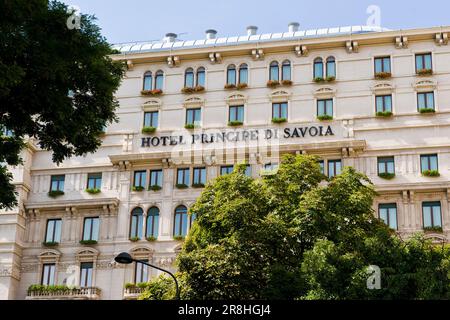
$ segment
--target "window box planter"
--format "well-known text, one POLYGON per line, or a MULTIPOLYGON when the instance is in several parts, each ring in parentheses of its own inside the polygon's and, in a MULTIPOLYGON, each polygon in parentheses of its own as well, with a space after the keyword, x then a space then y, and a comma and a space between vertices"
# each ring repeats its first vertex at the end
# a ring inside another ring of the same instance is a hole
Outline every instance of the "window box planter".
POLYGON ((269 80, 267 83, 267 87, 274 88, 280 85, 280 82, 276 80, 269 80))
POLYGON ((441 226, 440 226, 436 226, 432 227, 425 227, 422 229, 426 232, 441 233, 443 232, 443 230, 441 226))
POLYGON ((425 76, 432 75, 433 73, 432 69, 419 69, 421 70, 417 70, 417 75, 421 76, 425 76))
POLYGON ((143 90, 141 91, 141 95, 148 96, 158 96, 162 94, 164 92, 160 89, 155 89, 153 90, 143 90))
POLYGON ((322 77, 317 77, 313 79, 314 82, 319 83, 325 82, 325 79, 322 77))
POLYGON ((138 237, 131 237, 128 239, 132 242, 136 242, 140 240, 140 238, 138 237))
POLYGON ((80 240, 79 243, 83 245, 94 245, 98 243, 98 241, 96 240, 80 240))
POLYGON ((184 184, 176 184, 175 188, 176 187, 178 189, 187 189, 188 187, 188 185, 184 184))
POLYGON ((153 185, 149 187, 149 190, 154 191, 158 191, 162 189, 162 187, 158 185, 153 185))
POLYGON ((90 194, 97 194, 101 192, 102 191, 98 188, 87 188, 85 191, 90 194))
POLYGON ((376 112, 376 116, 379 117, 383 117, 385 118, 390 117, 394 114, 390 111, 378 111, 380 112, 376 112))
POLYGON ((243 124, 243 122, 241 121, 230 121, 229 123, 228 121, 228 126, 239 126, 243 124))
POLYGON ((202 86, 199 85, 195 87, 194 90, 196 92, 204 92, 205 90, 206 89, 202 86))
POLYGON ((235 89, 238 87, 234 84, 226 84, 224 87, 224 89, 228 89, 230 90, 235 89))
POLYGON ((192 184, 192 187, 195 188, 203 188, 206 186, 202 183, 195 183, 197 184, 192 184))
POLYGON ((55 198, 59 196, 64 195, 64 191, 58 190, 52 190, 48 192, 48 196, 49 196, 53 198, 55 198))
POLYGON ((191 124, 185 124, 184 128, 187 129, 193 129, 200 128, 200 127, 199 125, 191 124))
POLYGON ((335 76, 329 76, 325 78, 325 81, 328 82, 333 82, 337 79, 336 78, 335 76))
POLYGON ((183 236, 179 235, 177 236, 173 236, 173 239, 178 241, 182 241, 186 238, 183 236))
POLYGON ((239 90, 240 90, 244 89, 248 87, 248 84, 246 83, 240 83, 235 87, 239 90))
POLYGON ((144 134, 151 134, 155 132, 156 130, 156 128, 155 127, 147 126, 145 127, 143 127, 141 131, 144 134))
POLYGON ((431 108, 423 108, 419 109, 419 111, 421 114, 434 113, 435 113, 435 110, 431 108))
POLYGON ((281 83, 283 86, 290 86, 294 83, 290 80, 282 80, 281 83))
POLYGON ((332 120, 333 118, 333 116, 327 115, 320 115, 322 116, 317 116, 317 119, 321 121, 323 121, 332 120))
POLYGON ((388 180, 393 179, 395 177, 395 173, 388 173, 384 172, 386 173, 380 173, 377 175, 381 178, 388 180))
POLYGON ((148 236, 150 237, 146 237, 146 240, 150 242, 156 241, 157 239, 157 238, 153 236, 148 236))
POLYGON ((193 93, 195 92, 195 88, 193 87, 183 87, 181 90, 182 93, 188 94, 193 93))
POLYGON ((393 75, 389 72, 379 72, 375 73, 375 79, 379 80, 391 78, 392 76, 393 75))
POLYGON ((146 189, 142 186, 133 186, 132 189, 132 191, 139 192, 143 191, 144 190, 146 189))
POLYGON ((283 123, 287 121, 287 119, 285 118, 272 118, 272 123, 277 123, 275 124, 282 123, 283 123))
POLYGON ((43 242, 42 245, 46 247, 54 247, 59 245, 59 242, 43 242))
POLYGON ((436 170, 424 170, 426 171, 422 171, 422 175, 424 176, 433 177, 439 177, 440 175, 440 173, 436 170))

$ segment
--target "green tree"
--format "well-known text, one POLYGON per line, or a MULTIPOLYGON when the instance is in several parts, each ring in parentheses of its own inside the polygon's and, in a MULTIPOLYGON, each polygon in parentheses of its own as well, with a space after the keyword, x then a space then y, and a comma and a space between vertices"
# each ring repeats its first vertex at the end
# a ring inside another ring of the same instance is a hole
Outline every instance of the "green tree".
POLYGON ((105 125, 116 120, 115 111, 118 105, 114 95, 120 83, 124 70, 123 64, 111 60, 109 56, 113 51, 105 39, 101 36, 100 29, 94 23, 95 18, 91 16, 81 15, 80 28, 68 28, 68 20, 74 18, 66 5, 56 1, 36 0, 0 0, 0 127, 0 187, 0 208, 12 208, 16 203, 10 176, 4 164, 15 165, 20 163, 19 154, 25 137, 37 138, 40 148, 53 151, 53 160, 58 163, 73 155, 82 155, 96 150, 101 143, 99 135, 105 125), (5 129, 11 130, 14 136, 4 134, 5 129))

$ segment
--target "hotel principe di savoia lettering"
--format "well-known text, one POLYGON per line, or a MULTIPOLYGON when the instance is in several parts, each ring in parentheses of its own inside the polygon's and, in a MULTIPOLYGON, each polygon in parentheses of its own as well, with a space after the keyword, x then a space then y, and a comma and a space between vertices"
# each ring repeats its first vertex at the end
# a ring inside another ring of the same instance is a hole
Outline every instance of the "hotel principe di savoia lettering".
POLYGON ((104 128, 101 147, 94 154, 68 159, 58 166, 51 161, 51 153, 40 149, 34 139, 28 139, 22 152, 23 164, 11 168, 18 197, 18 206, 14 210, 0 211, 0 299, 136 299, 141 289, 136 285, 157 276, 159 272, 142 264, 120 265, 113 258, 123 250, 134 257, 175 272, 174 260, 195 217, 187 213, 208 180, 231 172, 237 163, 247 163, 246 174, 257 178, 263 174, 275 174, 283 153, 318 155, 322 172, 329 177, 337 176, 344 166, 351 166, 368 176, 374 184, 378 195, 373 204, 374 214, 404 238, 420 231, 437 243, 450 241, 450 47, 448 43, 449 27, 397 30, 366 26, 341 27, 302 31, 292 22, 286 32, 262 34, 252 25, 243 36, 219 37, 215 30, 208 30, 204 39, 183 42, 170 32, 162 41, 120 44, 111 59, 125 61, 128 68, 124 79, 116 95, 120 105, 117 111, 119 121, 104 128), (43 291, 41 285, 74 285, 72 289, 43 291))

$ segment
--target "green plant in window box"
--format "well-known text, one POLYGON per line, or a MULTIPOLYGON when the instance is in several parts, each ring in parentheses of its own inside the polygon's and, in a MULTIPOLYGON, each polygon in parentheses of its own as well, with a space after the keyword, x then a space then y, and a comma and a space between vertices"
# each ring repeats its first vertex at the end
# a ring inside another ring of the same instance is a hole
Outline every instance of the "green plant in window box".
POLYGON ((58 190, 52 190, 48 192, 48 196, 52 197, 53 198, 63 195, 64 195, 64 191, 58 190))
POLYGON ((158 191, 162 189, 162 187, 158 185, 153 185, 149 187, 149 190, 154 191, 158 191))
POLYGON ((133 242, 136 242, 140 240, 140 237, 130 237, 129 240, 133 242))
POLYGON ((272 118, 272 123, 283 123, 287 121, 287 119, 283 117, 281 118, 272 118))
POLYGON ((383 173, 379 173, 378 176, 381 178, 389 180, 394 178, 395 177, 395 173, 381 172, 383 173))
POLYGON ((235 89, 238 87, 234 84, 226 84, 224 87, 224 89, 235 89))
POLYGON ((387 79, 392 77, 392 74, 389 72, 378 72, 376 73, 375 74, 375 78, 379 80, 382 79, 387 79))
POLYGON ((289 80, 285 79, 287 80, 282 80, 281 84, 284 86, 290 86, 294 83, 290 80, 289 80))
POLYGON ((148 287, 149 287, 149 283, 145 282, 141 282, 139 283, 138 284, 137 282, 136 287, 140 289, 144 289, 148 287))
POLYGON ((378 111, 377 113, 376 111, 376 116, 379 117, 390 117, 394 114, 390 111, 378 111))
POLYGON ((440 172, 439 174, 438 170, 426 170, 422 171, 422 173, 423 176, 434 177, 438 177, 440 176, 440 172))
POLYGON ((102 191, 98 188, 87 188, 85 191, 90 194, 97 194, 101 192, 102 191))
POLYGON ((421 114, 431 113, 435 113, 435 110, 432 108, 420 108, 419 111, 421 114))
POLYGON ((204 188, 205 186, 205 184, 201 183, 193 183, 192 186, 194 188, 204 188))
POLYGON ((423 76, 432 75, 433 73, 432 69, 419 69, 421 70, 417 70, 417 74, 421 76, 423 76))
POLYGON ((60 292, 65 293, 63 292, 68 292, 71 290, 68 286, 64 285, 47 285, 49 286, 37 284, 32 284, 34 285, 30 285, 28 289, 28 294, 34 293, 49 292, 60 292))
POLYGON ((146 240, 150 242, 156 241, 157 239, 157 238, 153 236, 148 236, 150 237, 146 237, 146 240))
POLYGON ((156 127, 148 126, 146 126, 142 128, 141 132, 144 134, 151 134, 155 132, 156 131, 156 127))
POLYGON ((98 243, 98 241, 96 240, 80 240, 79 243, 83 245, 94 245, 98 243))
POLYGON ((276 80, 269 80, 267 83, 267 87, 273 88, 279 86, 280 84, 280 82, 276 80))
POLYGON ((182 241, 186 238, 185 237, 181 235, 176 235, 178 236, 173 236, 173 239, 178 241, 182 241))
POLYGON ((422 229, 426 232, 435 232, 442 233, 443 231, 442 227, 440 226, 435 226, 431 227, 431 226, 429 227, 425 227, 422 229))
POLYGON ((228 124, 228 126, 239 126, 243 124, 243 122, 241 121, 229 121, 228 124))
POLYGON ((195 92, 195 89, 192 87, 183 87, 181 90, 181 92, 187 94, 195 92))
POLYGON ((176 187, 178 189, 187 189, 188 187, 188 185, 184 184, 178 184, 177 182, 176 187))
POLYGON ((321 115, 317 117, 318 120, 323 121, 331 120, 334 118, 330 115, 321 115))
POLYGON ((195 129, 200 127, 200 126, 195 124, 189 123, 190 124, 185 124, 184 128, 189 130, 191 129, 195 129))
POLYGON ((124 286, 125 289, 132 289, 136 288, 136 285, 133 283, 126 283, 124 286))
POLYGON ((195 87, 194 90, 196 92, 203 92, 205 91, 205 87, 204 87, 200 85, 199 85, 195 87))
POLYGON ((150 96, 158 96, 162 94, 164 92, 160 89, 155 89, 153 90, 143 90, 141 91, 141 95, 150 96))
POLYGON ((47 247, 51 247, 58 246, 59 244, 59 242, 49 241, 51 242, 45 242, 41 243, 43 244, 43 246, 47 247))
POLYGON ((314 82, 319 83, 323 82, 326 80, 322 77, 315 77, 314 80, 314 82))
POLYGON ((139 192, 143 191, 144 190, 146 189, 142 186, 133 186, 132 189, 132 191, 139 192))
POLYGON ((244 89, 248 87, 248 84, 246 83, 240 83, 237 85, 237 89, 240 90, 244 89))
POLYGON ((325 80, 328 82, 334 82, 336 79, 336 77, 334 76, 327 76, 325 80))

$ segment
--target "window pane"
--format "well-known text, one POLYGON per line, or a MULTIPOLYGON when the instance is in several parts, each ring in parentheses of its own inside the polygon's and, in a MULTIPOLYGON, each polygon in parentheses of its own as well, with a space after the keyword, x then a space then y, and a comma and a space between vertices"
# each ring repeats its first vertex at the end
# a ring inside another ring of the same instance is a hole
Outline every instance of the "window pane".
POLYGON ((427 108, 431 108, 434 109, 434 94, 432 93, 427 93, 426 96, 427 101, 426 102, 427 108))
POLYGON ((438 170, 438 165, 437 156, 432 155, 434 156, 429 156, 430 164, 430 166, 429 170, 438 170))
POLYGON ((205 73, 204 71, 201 71, 197 72, 197 85, 202 86, 204 87, 205 85, 205 73))
POLYGON ((423 108, 426 108, 426 104, 425 95, 421 93, 419 93, 418 96, 418 107, 419 109, 423 108))
POLYGON ((327 77, 334 77, 336 76, 335 67, 335 63, 334 61, 332 62, 327 62, 327 77))
POLYGON ((382 59, 380 58, 376 58, 375 61, 375 73, 383 72, 382 71, 382 59))
POLYGON ((239 106, 237 109, 237 121, 239 121, 243 122, 244 118, 244 108, 243 106, 239 106))
POLYGON ((397 211, 395 207, 389 209, 389 227, 393 229, 397 230, 397 211))
POLYGON ((186 72, 185 77, 185 87, 194 87, 194 76, 193 72, 186 72))
POLYGON ((290 65, 283 65, 282 68, 282 78, 283 76, 282 80, 291 80, 291 69, 290 65))
POLYGON ((431 54, 427 54, 424 56, 425 62, 425 69, 432 69, 432 59, 431 54))
POLYGON ((271 66, 270 69, 270 80, 273 80, 278 81, 279 79, 279 70, 278 66, 271 66))
POLYGON ((87 217, 84 221, 83 239, 84 240, 90 240, 91 232, 91 228, 92 220, 88 218, 87 217))
POLYGON ((321 62, 316 62, 314 65, 314 78, 322 78, 323 76, 323 63, 321 62))
POLYGON ((54 237, 53 241, 59 243, 61 240, 61 229, 62 221, 60 220, 55 220, 55 224, 54 229, 55 227, 54 233, 54 237))
POLYGON ((54 220, 48 220, 47 225, 46 242, 53 242, 53 238, 54 230, 55 225, 54 220))
POLYGON ((228 69, 227 72, 227 84, 236 84, 236 70, 234 69, 228 69))
POLYGON ((183 213, 182 216, 182 220, 181 218, 182 224, 182 228, 181 235, 185 236, 186 235, 187 235, 188 218, 188 217, 187 213, 183 213))
POLYGON ((155 89, 159 89, 162 90, 163 86, 163 76, 162 74, 158 74, 155 79, 155 89))
POLYGON ((325 113, 325 101, 323 100, 319 100, 318 103, 318 116, 324 115, 325 113))
POLYGON ((436 227, 440 227, 442 226, 441 221, 441 210, 440 205, 435 205, 432 207, 433 219, 433 226, 436 227))
POLYGON ((425 69, 424 68, 422 57, 421 55, 416 55, 416 66, 417 70, 425 69))
POLYGON ((394 163, 393 161, 389 161, 388 163, 387 161, 387 169, 388 173, 394 173, 395 169, 394 167, 394 163))
POLYGON ((248 69, 245 67, 241 67, 240 71, 239 72, 239 83, 248 83, 248 69))
POLYGON ((97 241, 98 241, 99 237, 99 227, 100 219, 98 218, 93 218, 92 225, 92 235, 91 239, 97 241))
POLYGON ((380 208, 379 211, 380 219, 382 219, 386 225, 387 223, 388 225, 388 212, 387 208, 380 208))
POLYGON ((287 120, 287 103, 282 103, 281 106, 281 112, 280 117, 282 118, 286 118, 287 120))
POLYGON ((428 162, 428 157, 426 156, 421 156, 421 169, 422 171, 429 170, 430 170, 430 168, 428 162))
POLYGON ((387 57, 383 59, 383 64, 384 72, 391 72, 390 63, 390 58, 387 57))
POLYGON ((429 206, 423 206, 423 211, 424 227, 430 227, 432 226, 431 219, 431 207, 429 206))
POLYGON ((152 88, 152 77, 151 75, 147 75, 144 77, 144 81, 143 90, 151 90, 152 88))

